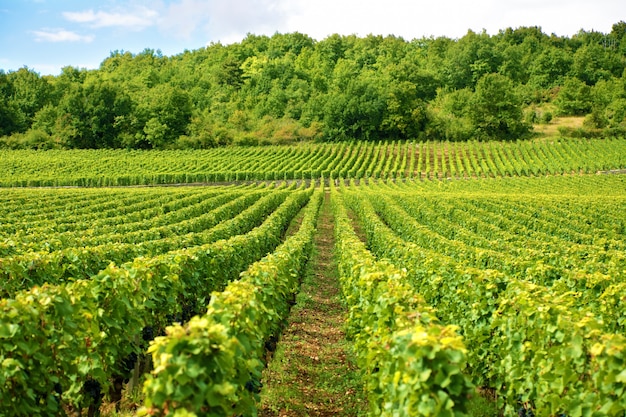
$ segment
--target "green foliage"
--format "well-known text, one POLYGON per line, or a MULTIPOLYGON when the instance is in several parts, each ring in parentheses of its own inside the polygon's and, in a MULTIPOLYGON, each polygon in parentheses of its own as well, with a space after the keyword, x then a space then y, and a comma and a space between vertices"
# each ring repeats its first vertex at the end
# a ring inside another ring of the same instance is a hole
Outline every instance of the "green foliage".
MULTIPOLYGON (((142 146, 147 145, 152 148, 162 148, 187 133, 187 128, 192 115, 192 109, 191 102, 187 93, 181 89, 167 85, 162 85, 152 89, 144 96, 144 100, 138 104, 137 112, 139 125, 143 124, 143 136, 140 131, 135 137, 136 143, 142 146)), ((129 147, 135 147, 128 143, 129 147)))
POLYGON ((552 112, 548 111, 546 111, 542 113, 540 117, 540 123, 547 124, 548 124, 552 121, 553 117, 553 116, 552 112))
POLYGON ((466 350, 455 326, 444 326, 440 324, 433 311, 408 285, 406 273, 383 261, 376 261, 357 237, 350 223, 341 196, 333 189, 332 197, 335 219, 336 253, 342 290, 349 308, 349 315, 347 320, 348 334, 354 341, 354 347, 359 365, 363 369, 371 416, 411 416, 415 415, 434 416, 464 416, 466 398, 472 390, 472 385, 462 373, 465 365, 466 350))
POLYGON ((31 129, 24 133, 15 133, 12 135, 0 139, 4 147, 11 149, 33 149, 37 150, 56 149, 60 148, 59 144, 55 142, 53 138, 45 131, 38 129, 31 129))
POLYGON ((478 33, 468 30, 467 34, 461 38, 446 51, 446 61, 443 62, 445 66, 443 72, 446 79, 446 87, 454 89, 473 88, 480 78, 487 74, 495 73, 500 65, 502 58, 500 52, 494 46, 496 39, 489 36, 485 31, 478 33))
MULTIPOLYGON (((67 283, 47 283, 14 293, 12 298, 3 298, 0 307, 3 325, 0 329, 0 359, 3 363, 0 379, 0 395, 4 411, 11 415, 44 415, 57 414, 67 407, 83 408, 89 401, 82 388, 86 381, 97 381, 104 389, 108 388, 113 377, 126 375, 128 355, 140 352, 142 330, 148 327, 158 334, 175 317, 185 314, 195 314, 210 296, 211 292, 221 290, 251 264, 278 246, 289 223, 309 199, 313 189, 291 192, 285 202, 268 216, 261 211, 256 215, 265 219, 262 224, 245 234, 231 236, 246 225, 231 222, 227 225, 231 238, 174 250, 149 257, 139 257, 118 267, 112 264, 88 279, 77 279, 67 283)), ((70 261, 76 267, 83 253, 70 261)), ((37 264, 30 264, 31 270, 37 268, 37 264)), ((255 211, 247 211, 246 216, 252 215, 255 211)), ((267 198, 263 203, 273 205, 267 198)))
POLYGON ((121 133, 120 122, 130 116, 131 104, 127 95, 117 87, 111 84, 90 84, 88 85, 76 85, 64 95, 56 110, 57 118, 52 134, 56 142, 61 143, 70 148, 110 148, 119 147, 119 138, 121 133))
POLYGON ((471 139, 474 133, 474 126, 469 116, 473 92, 466 88, 464 89, 447 92, 443 90, 439 90, 436 99, 433 104, 431 112, 431 123, 429 123, 427 130, 427 136, 438 138, 442 140, 459 141, 466 141, 471 139))
MULTIPOLYGON (((111 186, 295 179, 300 180, 326 178, 416 178, 520 176, 584 172, 623 168, 626 143, 618 137, 607 136, 599 129, 596 135, 605 139, 557 139, 546 148, 544 141, 453 142, 462 138, 454 136, 444 141, 431 141, 422 143, 390 142, 357 142, 337 144, 307 144, 242 148, 236 147, 191 151, 180 150, 140 151, 112 150, 51 150, 44 152, 29 150, 0 150, 0 187, 49 186, 111 186)), ((442 112, 433 116, 446 123, 455 124, 460 137, 472 130, 467 117, 454 118, 442 112)), ((276 121, 269 121, 277 130, 270 133, 275 137, 283 127, 288 135, 293 124, 283 125, 276 121)), ((617 114, 610 119, 609 129, 623 129, 624 120, 618 121, 617 114)), ((304 134, 319 134, 319 126, 312 125, 304 134)), ((250 135, 248 139, 253 143, 260 143, 256 136, 250 135)))
POLYGON ((613 75, 619 76, 623 70, 623 66, 619 62, 615 62, 615 55, 608 50, 604 46, 597 43, 591 43, 581 47, 574 53, 572 65, 572 72, 575 77, 589 85, 593 85, 603 79, 608 79, 613 75))
POLYGON ((540 88, 551 88, 557 86, 562 85, 564 78, 570 71, 572 63, 573 57, 564 50, 559 48, 546 48, 537 55, 530 70, 530 76, 529 83, 540 88))
POLYGON ((592 106, 591 93, 590 87, 578 78, 568 77, 560 89, 557 98, 554 100, 557 107, 558 114, 563 115, 583 115, 591 111, 592 106))
MULTIPOLYGON (((265 216, 285 200, 287 191, 266 192, 221 192, 217 194, 202 194, 205 201, 198 203, 195 198, 182 199, 176 204, 163 202, 170 211, 149 221, 132 223, 126 228, 117 226, 114 233, 110 224, 92 223, 88 230, 76 230, 71 239, 66 234, 49 234, 45 242, 32 242, 35 236, 26 237, 21 241, 16 237, 2 245, 3 260, 0 275, 6 280, 0 288, 1 296, 11 296, 18 291, 46 283, 58 284, 76 279, 92 277, 113 262, 119 265, 131 261, 138 256, 154 256, 186 246, 206 245, 221 239, 227 239, 238 233, 246 232, 260 225, 265 216), (233 217, 231 213, 240 213, 233 217)), ((80 219, 73 218, 78 223, 80 219)))
POLYGON ((183 410, 192 415, 230 416, 234 413, 250 415, 255 414, 264 354, 264 341, 278 331, 289 310, 289 302, 295 294, 302 271, 311 249, 313 234, 322 195, 318 191, 311 199, 298 232, 289 238, 271 254, 249 267, 241 276, 239 281, 230 283, 222 292, 213 292, 205 315, 193 317, 186 326, 176 325, 168 327, 166 336, 156 338, 149 349, 154 361, 155 369, 145 383, 143 390, 146 396, 145 405, 138 415, 182 415, 183 410))
MULTIPOLYGON (((438 138, 451 140, 488 139, 504 136, 514 140, 523 137, 527 129, 520 126, 511 110, 485 112, 490 120, 484 123, 441 110, 437 91, 484 94, 485 77, 496 74, 509 80, 510 91, 518 91, 525 105, 552 100, 556 92, 561 91, 557 106, 561 114, 586 115, 596 104, 578 83, 588 87, 624 78, 626 47, 621 33, 622 21, 608 34, 582 31, 571 38, 545 35, 538 27, 508 28, 493 36, 470 31, 458 40, 443 37, 406 40, 393 36, 331 36, 319 41, 299 33, 264 36, 249 35, 239 43, 229 45, 215 44, 169 57, 149 48, 136 54, 116 51, 102 62, 98 70, 88 71, 66 66, 57 77, 42 77, 26 68, 0 75, 0 135, 20 134, 32 129, 44 131, 52 137, 55 145, 68 148, 207 148, 232 144, 273 144, 306 140, 377 140, 438 138)), ((4 141, 9 146, 30 146, 30 142, 19 138, 4 141)), ((509 106, 512 99, 506 98, 501 104, 509 106)), ((484 110, 484 99, 475 99, 484 110)))
MULTIPOLYGON (((540 416, 623 415, 626 408, 624 367, 626 315, 625 180, 620 175, 571 175, 626 167, 624 139, 608 138, 600 140, 554 138, 550 141, 454 142, 360 142, 277 147, 214 149, 207 151, 0 151, 4 185, 108 185, 191 181, 199 179, 245 181, 256 176, 279 179, 329 178, 336 225, 336 251, 343 294, 349 310, 347 328, 362 370, 373 415, 463 415, 473 383, 494 394, 506 416, 524 410, 540 416), (347 186, 346 177, 361 179, 361 186, 347 186), (360 225, 364 236, 358 237, 352 225, 360 225)), ((169 332, 151 345, 155 368, 144 388, 147 398, 142 414, 254 414, 265 340, 278 333, 298 284, 299 272, 307 258, 322 191, 291 185, 242 185, 223 187, 44 188, 4 189, 0 196, 0 402, 6 415, 56 415, 71 411, 77 413, 92 402, 84 387, 96 382, 106 391, 113 379, 127 375, 129 357, 145 352, 144 329, 169 332), (285 240, 285 230, 308 201, 300 231, 285 240)))
POLYGON ((14 89, 7 76, 4 71, 0 70, 0 135, 9 135, 15 132, 19 132, 23 127, 25 123, 24 119, 24 115, 20 110, 17 103, 16 103, 11 99, 14 93, 14 89))
POLYGON ((626 341, 623 336, 623 267, 625 260, 621 249, 624 245, 622 229, 602 235, 599 231, 623 215, 621 208, 608 220, 603 207, 624 198, 620 178, 594 177, 577 180, 565 178, 547 182, 539 178, 527 183, 495 181, 492 188, 484 183, 452 182, 450 186, 430 181, 396 185, 372 184, 355 189, 344 187, 341 193, 363 226, 368 244, 374 254, 407 271, 406 280, 435 308, 442 321, 458 325, 468 351, 468 370, 477 384, 495 392, 505 415, 517 413, 521 408, 540 416, 567 415, 622 415, 626 406, 624 399, 623 358, 626 341))
POLYGON ((492 140, 512 140, 520 138, 528 134, 529 126, 525 124, 523 117, 522 103, 514 88, 514 84, 505 76, 497 74, 487 74, 478 80, 475 93, 470 101, 469 116, 476 130, 477 139, 492 140))

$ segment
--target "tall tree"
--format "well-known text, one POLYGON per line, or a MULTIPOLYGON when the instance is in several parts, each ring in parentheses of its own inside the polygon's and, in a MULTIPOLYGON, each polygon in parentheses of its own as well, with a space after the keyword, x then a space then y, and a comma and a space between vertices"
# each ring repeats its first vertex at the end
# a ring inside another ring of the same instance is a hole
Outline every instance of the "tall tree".
POLYGON ((23 116, 22 125, 20 130, 24 131, 30 127, 36 112, 51 101, 52 87, 47 80, 34 71, 24 67, 16 71, 7 73, 7 80, 12 86, 12 91, 11 100, 17 107, 23 116))
POLYGON ((529 132, 529 126, 524 123, 522 108, 522 101, 515 91, 515 86, 511 80, 505 76, 498 74, 487 74, 478 81, 469 112, 470 117, 476 129, 476 133, 479 139, 514 140, 522 137, 529 132))
POLYGON ((590 112, 592 108, 592 99, 590 86, 580 79, 573 77, 567 77, 564 81, 563 85, 560 89, 555 101, 558 113, 562 115, 583 115, 590 112))
POLYGON ((130 99, 125 93, 113 84, 96 84, 90 83, 83 85, 76 85, 63 98, 59 104, 57 112, 57 121, 54 134, 58 137, 59 141, 64 142, 68 147, 79 148, 115 148, 121 145, 118 140, 121 133, 124 119, 130 116, 132 109, 130 99))
POLYGON ((11 99, 13 95, 13 87, 4 71, 0 70, 0 136, 5 135, 10 135, 21 130, 25 124, 24 115, 16 103, 11 99))

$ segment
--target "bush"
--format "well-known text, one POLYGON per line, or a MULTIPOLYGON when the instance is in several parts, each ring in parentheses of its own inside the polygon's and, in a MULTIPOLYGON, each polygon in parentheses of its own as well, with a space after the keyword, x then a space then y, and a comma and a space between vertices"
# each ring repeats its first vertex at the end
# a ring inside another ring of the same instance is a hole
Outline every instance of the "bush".
POLYGON ((193 136, 181 135, 176 141, 172 147, 174 149, 205 149, 212 148, 217 146, 215 141, 213 137, 208 134, 200 136, 193 136))
POLYGON ((255 146, 259 145, 259 139, 252 134, 243 134, 235 140, 235 144, 239 146, 255 146))
POLYGON ((478 138, 482 140, 514 140, 522 138, 529 133, 530 127, 523 119, 522 100, 516 92, 515 85, 508 77, 498 74, 486 74, 477 82, 475 92, 470 101, 469 117, 475 127, 478 138))
POLYGON ((31 129, 24 133, 18 133, 0 138, 0 147, 12 149, 53 149, 60 148, 59 144, 56 143, 52 137, 42 130, 36 129, 31 129))
POLYGON ((586 114, 590 112, 592 103, 591 90, 589 86, 579 79, 570 77, 566 79, 562 88, 560 89, 555 101, 559 115, 573 116, 586 114))
POLYGON ((583 122, 583 127, 591 129, 600 129, 606 127, 608 124, 608 120, 600 110, 594 109, 591 113, 586 116, 583 122))

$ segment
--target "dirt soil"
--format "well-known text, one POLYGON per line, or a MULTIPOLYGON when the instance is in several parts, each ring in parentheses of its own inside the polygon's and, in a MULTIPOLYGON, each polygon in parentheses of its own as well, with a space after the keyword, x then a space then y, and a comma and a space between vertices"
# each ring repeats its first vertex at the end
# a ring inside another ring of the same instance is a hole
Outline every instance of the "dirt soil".
POLYGON ((352 416, 360 414, 365 407, 361 389, 358 385, 358 373, 352 359, 349 342, 345 340, 343 327, 346 310, 342 303, 336 268, 333 257, 334 237, 334 226, 327 196, 321 210, 315 242, 315 251, 297 299, 282 335, 274 358, 264 373, 261 409, 259 415, 263 417, 304 416, 352 416))

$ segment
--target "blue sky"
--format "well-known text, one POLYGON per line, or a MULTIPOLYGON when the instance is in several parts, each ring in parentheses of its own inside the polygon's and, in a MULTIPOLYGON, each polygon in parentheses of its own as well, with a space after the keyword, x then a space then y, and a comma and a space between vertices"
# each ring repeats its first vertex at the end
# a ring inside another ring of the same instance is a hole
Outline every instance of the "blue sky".
POLYGON ((137 53, 147 48, 160 49, 164 55, 172 55, 202 47, 212 42, 232 43, 240 41, 249 33, 271 35, 276 32, 302 32, 320 41, 332 33, 365 35, 374 34, 401 36, 408 40, 425 36, 461 37, 470 29, 494 34, 507 27, 540 26, 545 33, 570 36, 582 29, 609 33, 613 24, 626 19, 626 0, 376 0, 129 0, 0 0, 0 70, 11 71, 26 66, 42 74, 58 74, 61 68, 68 65, 83 68, 95 68, 116 49, 137 53))

